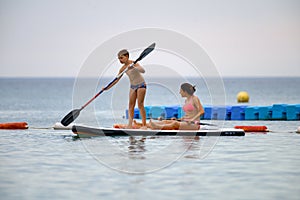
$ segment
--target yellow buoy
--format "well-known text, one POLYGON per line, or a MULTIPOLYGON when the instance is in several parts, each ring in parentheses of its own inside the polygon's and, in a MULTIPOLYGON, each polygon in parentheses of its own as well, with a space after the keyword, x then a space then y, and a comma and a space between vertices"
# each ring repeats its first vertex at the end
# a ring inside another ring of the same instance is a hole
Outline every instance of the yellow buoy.
POLYGON ((238 93, 237 97, 237 101, 238 103, 249 102, 249 96, 247 92, 243 91, 242 91, 238 93))

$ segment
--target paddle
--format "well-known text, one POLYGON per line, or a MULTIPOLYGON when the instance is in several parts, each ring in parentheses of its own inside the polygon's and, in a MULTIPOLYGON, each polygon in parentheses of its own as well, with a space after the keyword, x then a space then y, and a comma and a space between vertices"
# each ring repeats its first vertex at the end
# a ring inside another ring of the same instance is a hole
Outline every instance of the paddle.
POLYGON ((99 92, 85 104, 79 109, 75 109, 70 112, 61 120, 61 124, 62 124, 65 126, 67 126, 75 120, 79 115, 81 111, 95 99, 105 90, 108 88, 118 79, 131 67, 139 61, 143 59, 145 57, 151 52, 153 51, 155 47, 155 43, 153 43, 141 53, 139 57, 129 66, 128 66, 126 70, 125 70, 116 77, 104 88, 99 92))
POLYGON ((200 125, 215 126, 216 126, 218 125, 208 123, 204 123, 200 122, 200 125))

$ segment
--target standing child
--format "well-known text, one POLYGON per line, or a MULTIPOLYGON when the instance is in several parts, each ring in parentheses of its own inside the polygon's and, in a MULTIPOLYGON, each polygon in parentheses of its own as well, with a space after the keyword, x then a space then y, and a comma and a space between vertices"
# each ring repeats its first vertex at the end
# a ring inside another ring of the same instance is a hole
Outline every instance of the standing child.
MULTIPOLYGON (((121 50, 118 54, 118 58, 121 64, 123 64, 123 65, 120 69, 118 74, 122 74, 121 73, 128 68, 126 72, 129 78, 130 82, 129 100, 128 117, 128 124, 126 128, 132 128, 133 119, 136 102, 138 103, 138 107, 142 118, 142 128, 146 129, 147 128, 146 123, 146 114, 144 106, 144 101, 146 93, 146 83, 142 74, 142 73, 146 73, 144 69, 141 65, 137 63, 132 66, 129 66, 134 62, 131 60, 129 60, 129 52, 125 49, 121 50)), ((117 79, 114 83, 109 86, 111 87, 106 88, 106 90, 110 89, 113 86, 119 81, 122 76, 121 77, 117 79)))

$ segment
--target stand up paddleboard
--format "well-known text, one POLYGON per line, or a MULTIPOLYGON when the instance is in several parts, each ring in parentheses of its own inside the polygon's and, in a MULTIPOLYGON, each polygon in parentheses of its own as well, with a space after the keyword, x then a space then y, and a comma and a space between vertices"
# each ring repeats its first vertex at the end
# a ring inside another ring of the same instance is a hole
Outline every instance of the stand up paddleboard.
POLYGON ((108 136, 244 136, 245 134, 244 130, 240 129, 230 128, 217 129, 205 130, 201 130, 201 129, 196 131, 194 130, 153 130, 149 129, 145 130, 141 129, 128 129, 110 128, 98 127, 100 128, 94 127, 74 125, 72 128, 72 132, 81 138, 85 137, 108 136))

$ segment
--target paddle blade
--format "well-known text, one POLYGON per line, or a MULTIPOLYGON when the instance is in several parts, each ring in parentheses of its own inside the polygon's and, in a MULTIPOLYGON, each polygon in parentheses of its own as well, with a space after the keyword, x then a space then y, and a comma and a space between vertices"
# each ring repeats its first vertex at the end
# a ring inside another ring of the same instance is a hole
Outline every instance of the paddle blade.
POLYGON ((154 50, 156 44, 154 43, 152 44, 141 53, 138 59, 135 60, 134 64, 141 60, 151 52, 154 50))
POLYGON ((61 120, 61 124, 65 126, 67 126, 71 123, 79 116, 81 109, 76 109, 74 110, 69 113, 61 120))

